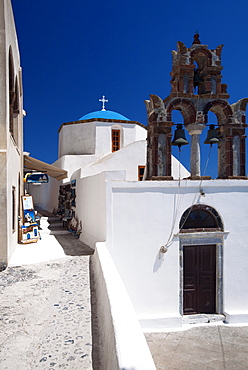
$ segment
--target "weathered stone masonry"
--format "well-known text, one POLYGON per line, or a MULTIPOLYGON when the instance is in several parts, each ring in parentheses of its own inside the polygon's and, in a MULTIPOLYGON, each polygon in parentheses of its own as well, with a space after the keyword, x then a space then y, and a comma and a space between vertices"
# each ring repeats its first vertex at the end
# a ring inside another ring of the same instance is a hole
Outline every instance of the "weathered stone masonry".
POLYGON ((218 123, 217 129, 219 138, 218 151, 218 178, 246 178, 245 147, 246 138, 245 134, 246 122, 246 107, 248 99, 241 99, 237 103, 230 105, 228 101, 227 85, 221 82, 222 76, 221 55, 223 44, 211 51, 207 45, 200 44, 199 34, 195 34, 192 46, 188 48, 180 41, 177 45, 177 51, 172 51, 171 94, 163 100, 155 95, 150 95, 150 100, 145 101, 147 110, 148 120, 147 161, 147 180, 171 180, 171 153, 172 121, 172 110, 179 110, 183 117, 185 127, 191 136, 191 179, 198 179, 200 175, 200 134, 208 123, 208 111, 212 112, 216 115, 218 123))

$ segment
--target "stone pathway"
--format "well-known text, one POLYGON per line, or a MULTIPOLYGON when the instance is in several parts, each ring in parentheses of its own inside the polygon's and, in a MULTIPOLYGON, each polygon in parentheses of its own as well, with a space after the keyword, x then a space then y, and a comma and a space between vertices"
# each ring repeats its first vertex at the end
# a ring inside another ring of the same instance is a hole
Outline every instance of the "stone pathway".
POLYGON ((248 343, 248 326, 232 327, 234 326, 223 324, 216 325, 210 324, 195 327, 192 324, 192 328, 185 330, 160 333, 149 333, 145 334, 146 338, 154 360, 157 370, 213 370, 228 370, 232 369, 245 370, 248 368, 248 357, 247 353, 248 343))
MULTIPOLYGON (((69 248, 72 255, 56 260, 20 266, 13 266, 0 273, 0 369, 18 370, 49 369, 92 369, 92 357, 91 312, 90 295, 89 254, 92 254, 92 249, 86 249, 83 253, 84 246, 81 242, 75 239, 73 235, 65 235, 65 243, 68 252, 68 245, 75 245, 75 249, 69 248), (81 255, 76 255, 77 248, 82 251, 81 255)), ((59 238, 62 247, 63 245, 62 234, 59 238)))

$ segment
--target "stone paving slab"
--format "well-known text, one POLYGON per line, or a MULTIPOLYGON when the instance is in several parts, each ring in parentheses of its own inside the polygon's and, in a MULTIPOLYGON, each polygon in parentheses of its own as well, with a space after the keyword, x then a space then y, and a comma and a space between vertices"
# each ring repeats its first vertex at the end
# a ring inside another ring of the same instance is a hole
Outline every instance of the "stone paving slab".
POLYGON ((68 257, 51 262, 46 262, 25 266, 11 267, 0 273, 0 369, 22 370, 45 369, 92 369, 91 350, 92 352, 89 276, 89 256, 68 257))
POLYGON ((157 370, 211 370, 228 370, 233 369, 244 370, 248 369, 248 356, 247 352, 248 344, 248 326, 242 326, 236 327, 225 324, 213 325, 215 324, 207 324, 200 326, 193 326, 189 329, 180 331, 175 331, 159 333, 146 333, 145 335, 155 363, 157 370))

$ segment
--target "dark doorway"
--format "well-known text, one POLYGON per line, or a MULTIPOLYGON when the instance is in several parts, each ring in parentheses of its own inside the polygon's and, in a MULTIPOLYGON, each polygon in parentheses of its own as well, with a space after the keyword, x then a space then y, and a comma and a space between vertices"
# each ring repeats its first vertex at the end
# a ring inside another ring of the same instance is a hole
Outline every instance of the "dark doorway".
POLYGON ((193 314, 206 313, 210 314, 216 312, 216 245, 196 245, 192 246, 183 246, 183 311, 185 315, 193 314))

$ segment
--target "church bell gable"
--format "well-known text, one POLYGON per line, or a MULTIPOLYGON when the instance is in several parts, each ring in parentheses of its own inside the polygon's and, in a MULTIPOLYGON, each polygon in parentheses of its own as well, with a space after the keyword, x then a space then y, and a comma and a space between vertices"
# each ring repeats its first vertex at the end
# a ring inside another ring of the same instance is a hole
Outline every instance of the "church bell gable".
POLYGON ((212 123, 208 121, 208 111, 214 112, 218 122, 216 130, 218 150, 218 178, 245 178, 246 174, 245 163, 245 130, 246 126, 245 113, 247 99, 242 99, 238 103, 231 105, 228 102, 227 84, 223 83, 221 72, 223 68, 221 64, 221 55, 223 44, 211 50, 199 40, 199 33, 195 33, 192 47, 188 48, 181 42, 177 42, 177 51, 172 51, 171 92, 169 96, 163 100, 159 96, 151 95, 150 100, 146 102, 148 121, 147 166, 147 179, 158 180, 171 180, 171 158, 172 128, 175 123, 172 120, 172 110, 179 110, 183 116, 184 126, 191 137, 191 152, 190 165, 191 179, 201 178, 200 159, 200 136, 203 130, 212 123))

